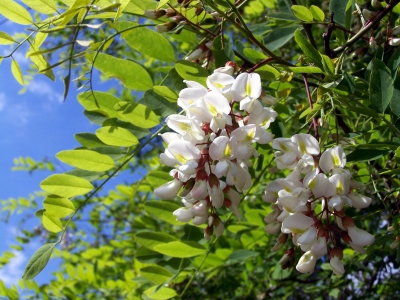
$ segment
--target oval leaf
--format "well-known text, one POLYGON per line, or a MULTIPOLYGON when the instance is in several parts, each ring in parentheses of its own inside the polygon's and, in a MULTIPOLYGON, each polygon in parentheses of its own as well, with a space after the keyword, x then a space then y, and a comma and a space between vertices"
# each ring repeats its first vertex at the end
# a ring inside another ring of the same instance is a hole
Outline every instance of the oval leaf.
POLYGON ((144 105, 139 103, 134 103, 120 102, 115 105, 115 109, 119 112, 119 116, 123 119, 131 123, 136 126, 143 128, 151 128, 156 126, 160 123, 158 118, 156 114, 149 108, 144 105))
POLYGON ((169 280, 173 275, 171 272, 164 268, 160 266, 156 265, 149 265, 151 266, 147 266, 140 269, 140 275, 144 277, 150 281, 156 284, 162 284, 169 280))
POLYGON ((118 112, 114 108, 115 104, 119 102, 120 100, 114 96, 108 93, 95 91, 94 93, 88 92, 80 93, 78 96, 78 100, 81 105, 88 111, 94 112, 98 112, 110 118, 118 118, 118 112))
POLYGON ((97 58, 95 63, 95 67, 99 70, 106 76, 110 78, 116 78, 120 80, 124 86, 128 88, 133 89, 140 91, 144 91, 151 88, 153 85, 152 79, 146 69, 140 65, 136 63, 129 60, 124 59, 116 58, 110 55, 100 53, 97 58))
POLYGON ((101 172, 102 171, 106 171, 112 169, 115 165, 114 160, 110 157, 91 150, 65 150, 67 151, 62 151, 56 154, 57 158, 67 164, 84 170, 101 172))
POLYGON ((298 5, 292 5, 292 7, 291 7, 295 16, 301 20, 307 22, 312 22, 313 20, 313 16, 310 10, 304 6, 298 5))
POLYGON ((33 23, 31 15, 29 13, 24 7, 12 0, 1 0, 0 3, 0 14, 1 14, 6 18, 14 22, 15 23, 24 25, 28 25, 33 23))
POLYGON ((56 174, 48 177, 39 184, 42 189, 50 194, 54 194, 59 196, 68 198, 80 195, 83 195, 89 192, 93 189, 93 185, 88 181, 82 178, 70 175, 64 174, 56 174))
POLYGON ((22 73, 20 68, 19 65, 16 60, 12 59, 11 66, 11 70, 14 77, 21 85, 24 85, 24 81, 22 73))
POLYGON ((49 243, 40 247, 33 255, 28 262, 26 266, 23 274, 22 279, 27 280, 29 280, 35 278, 44 268, 47 264, 49 260, 53 250, 57 243, 49 243))
POLYGON ((149 249, 154 250, 153 248, 158 245, 161 244, 169 243, 170 242, 177 241, 177 238, 174 237, 170 235, 164 233, 154 232, 140 232, 135 235, 135 240, 141 245, 149 249))
POLYGON ((205 69, 198 64, 192 62, 181 60, 176 63, 175 68, 177 72, 183 79, 196 81, 206 86, 206 80, 209 75, 206 69, 205 69))
POLYGON ((200 244, 196 242, 192 241, 186 241, 184 242, 180 241, 175 241, 164 244, 159 244, 154 246, 153 250, 168 256, 182 258, 186 258, 200 255, 205 253, 206 249, 200 244))
POLYGON ((391 72, 382 61, 378 59, 374 59, 371 72, 369 84, 369 94, 370 100, 375 109, 380 113, 384 113, 390 102, 392 98, 394 89, 394 82, 391 75, 391 72))
POLYGON ((325 15, 323 11, 318 7, 314 5, 311 5, 310 10, 314 19, 318 21, 324 21, 325 15))
POLYGON ((51 14, 58 13, 57 9, 56 8, 56 4, 54 0, 22 0, 22 2, 38 12, 44 14, 51 14))
POLYGON ((124 37, 128 45, 132 48, 144 54, 159 60, 171 62, 175 60, 174 50, 168 40, 161 34, 157 32, 147 28, 143 27, 138 27, 131 31, 126 35, 124 37))
POLYGON ((176 217, 172 214, 175 210, 179 209, 181 206, 173 202, 169 201, 148 201, 150 202, 146 202, 145 207, 146 212, 155 218, 162 220, 170 224, 175 225, 182 225, 185 223, 177 221, 176 222, 176 217))
POLYGON ((122 146, 129 147, 135 145, 139 143, 138 139, 128 130, 124 128, 115 126, 106 126, 101 128, 96 131, 96 136, 103 142, 108 145, 115 146, 122 146))
POLYGON ((47 214, 60 218, 63 218, 69 215, 75 211, 75 208, 73 204, 68 198, 56 196, 57 195, 49 195, 44 199, 43 204, 47 214))
POLYGON ((4 32, 0 31, 0 44, 4 45, 11 44, 15 43, 15 40, 8 34, 4 32))
POLYGON ((51 215, 46 212, 44 212, 42 218, 42 223, 45 228, 49 231, 55 233, 62 231, 62 224, 59 218, 56 217, 51 215))

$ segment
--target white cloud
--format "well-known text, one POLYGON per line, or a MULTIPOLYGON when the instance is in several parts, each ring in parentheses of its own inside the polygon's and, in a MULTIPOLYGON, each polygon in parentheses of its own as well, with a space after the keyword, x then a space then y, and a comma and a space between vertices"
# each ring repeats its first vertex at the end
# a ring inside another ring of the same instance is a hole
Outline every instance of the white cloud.
POLYGON ((7 101, 6 100, 6 95, 4 93, 0 93, 0 110, 1 112, 4 108, 7 101))
POLYGON ((63 96, 59 93, 55 92, 49 84, 43 81, 39 80, 35 80, 31 82, 30 82, 28 86, 27 87, 27 91, 37 95, 46 97, 48 100, 53 101, 60 103, 63 101, 63 96))
POLYGON ((17 284, 19 279, 22 277, 25 265, 26 260, 27 262, 27 257, 22 252, 14 251, 13 252, 15 256, 15 257, 11 259, 7 265, 2 269, 0 271, 0 277, 3 282, 8 286, 10 286, 14 284, 17 284))

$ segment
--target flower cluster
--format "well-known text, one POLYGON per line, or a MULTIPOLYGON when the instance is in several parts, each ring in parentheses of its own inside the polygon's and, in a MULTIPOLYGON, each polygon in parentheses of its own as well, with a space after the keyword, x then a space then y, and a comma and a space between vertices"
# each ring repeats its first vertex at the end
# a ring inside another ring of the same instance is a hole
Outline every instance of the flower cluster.
MULTIPOLYGON (((345 272, 342 260, 343 255, 338 243, 340 237, 355 250, 361 253, 366 253, 363 247, 373 243, 374 237, 365 231, 356 227, 352 218, 345 216, 344 209, 345 205, 359 209, 368 207, 372 199, 357 192, 361 188, 361 184, 353 179, 349 170, 345 169, 346 161, 346 156, 341 146, 336 146, 327 150, 321 155, 318 141, 312 136, 307 134, 297 134, 290 138, 275 138, 271 146, 276 149, 275 160, 278 168, 292 170, 286 178, 273 181, 267 185, 263 197, 264 201, 271 203, 273 211, 265 217, 265 221, 269 224, 265 227, 267 232, 273 234, 281 232, 277 242, 272 251, 278 251, 291 236, 294 246, 299 247, 304 253, 297 264, 296 269, 302 273, 313 272, 317 260, 329 252, 331 266, 335 274, 341 275, 345 272)), ((290 248, 281 260, 282 267, 286 268, 293 264, 294 254, 294 249, 290 248)))
POLYGON ((252 183, 248 168, 252 166, 251 158, 258 155, 253 143, 265 144, 272 141, 273 135, 266 130, 278 115, 274 110, 261 104, 274 104, 277 100, 270 96, 263 96, 260 77, 257 73, 242 73, 235 78, 233 76, 235 65, 228 62, 225 67, 217 69, 206 79, 207 88, 197 82, 185 80, 187 87, 181 91, 177 102, 185 114, 174 114, 167 117, 166 122, 167 126, 174 131, 165 133, 161 135, 168 148, 159 156, 162 163, 173 168, 170 172, 173 180, 155 190, 155 194, 162 199, 174 199, 178 194, 182 199, 184 206, 173 213, 179 221, 186 222, 192 221, 193 225, 208 224, 205 230, 205 236, 208 240, 213 232, 218 236, 222 234, 224 227, 218 214, 218 209, 225 207, 232 211, 235 215, 239 216, 238 207, 240 200, 240 192, 249 189, 252 183))

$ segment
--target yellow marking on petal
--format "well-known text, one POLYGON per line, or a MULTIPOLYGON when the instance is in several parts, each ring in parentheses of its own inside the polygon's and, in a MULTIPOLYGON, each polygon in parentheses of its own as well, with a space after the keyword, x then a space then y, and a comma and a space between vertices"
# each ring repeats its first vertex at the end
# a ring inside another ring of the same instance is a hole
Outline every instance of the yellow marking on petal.
POLYGON ((218 111, 217 108, 209 103, 207 103, 207 107, 210 113, 215 116, 216 115, 218 115, 218 111))
POLYGON ((265 126, 268 122, 270 118, 266 118, 261 124, 261 127, 265 126))
POLYGON ((174 156, 179 163, 184 164, 187 162, 186 158, 183 156, 177 153, 173 153, 174 156))
POLYGON ((191 132, 191 126, 189 124, 183 123, 179 123, 179 128, 186 132, 191 132))
POLYGON ((229 144, 228 144, 225 149, 224 152, 224 157, 226 158, 230 158, 232 154, 232 150, 229 144))
POLYGON ((299 141, 300 150, 302 154, 306 154, 307 152, 306 147, 302 140, 300 138, 299 141))
POLYGON ((251 95, 252 88, 249 81, 246 83, 246 89, 245 89, 246 91, 246 95, 249 95, 247 96, 251 95))
POLYGON ((222 84, 214 81, 211 81, 214 86, 220 89, 222 89, 226 86, 222 84))
POLYGON ((339 157, 336 152, 337 151, 333 151, 333 156, 334 166, 340 166, 341 162, 340 158, 339 157))
POLYGON ((289 151, 289 149, 283 144, 285 143, 279 143, 280 148, 284 151, 289 151))
POLYGON ((309 182, 308 186, 310 189, 314 189, 316 186, 317 181, 315 177, 314 179, 313 179, 309 182))
POLYGON ((305 229, 293 228, 288 228, 291 232, 299 234, 302 234, 307 231, 308 228, 304 230, 305 229))
POLYGON ((249 131, 245 140, 245 142, 246 142, 250 143, 252 140, 255 134, 255 129, 253 129, 249 131))
POLYGON ((344 191, 344 187, 341 180, 338 180, 336 187, 336 192, 338 195, 343 193, 344 191))

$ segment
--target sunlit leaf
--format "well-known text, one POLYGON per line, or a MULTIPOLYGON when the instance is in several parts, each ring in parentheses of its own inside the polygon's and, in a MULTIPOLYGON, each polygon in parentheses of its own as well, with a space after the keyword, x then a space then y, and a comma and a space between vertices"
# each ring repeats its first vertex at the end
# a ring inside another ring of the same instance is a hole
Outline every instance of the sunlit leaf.
POLYGON ((63 218, 69 215, 75 211, 75 208, 73 204, 68 198, 56 196, 57 195, 47 195, 43 202, 46 213, 55 217, 62 218, 63 218))
POLYGON ((93 188, 92 184, 88 181, 84 179, 77 177, 69 175, 63 174, 55 174, 51 175, 41 182, 40 187, 45 191, 51 194, 54 194, 59 196, 68 198, 80 195, 83 195, 91 191, 93 188))
POLYGON ((121 81, 124 86, 128 88, 134 89, 140 91, 144 91, 152 87, 153 83, 152 79, 146 70, 139 64, 129 60, 117 58, 106 54, 100 53, 97 58, 95 63, 95 67, 99 70, 106 76, 110 78, 115 78, 121 81))
POLYGON ((18 24, 27 25, 29 25, 33 23, 33 22, 32 18, 30 14, 24 7, 12 0, 1 0, 0 3, 0 14, 1 14, 6 18, 18 24))
POLYGON ((139 143, 138 139, 128 130, 124 128, 120 127, 112 126, 106 126, 101 128, 96 131, 96 136, 103 142, 108 145, 115 146, 122 146, 129 147, 135 145, 139 143))
POLYGON ((21 85, 24 85, 24 81, 22 73, 19 65, 16 60, 12 59, 11 64, 11 70, 14 77, 21 85))
POLYGON ((160 122, 156 114, 149 108, 142 104, 138 103, 118 102, 115 106, 115 108, 118 112, 120 117, 124 120, 128 121, 134 125, 143 128, 151 128, 157 126, 160 122))
POLYGON ((156 251, 168 256, 182 258, 197 256, 205 253, 206 249, 200 244, 196 242, 192 241, 172 241, 172 242, 155 245, 153 248, 156 251))
POLYGON ((50 214, 46 212, 44 212, 42 218, 42 223, 45 228, 49 231, 55 233, 62 231, 63 227, 62 228, 62 224, 59 218, 50 214))
POLYGON ((114 167, 115 164, 112 158, 106 155, 101 154, 94 151, 88 150, 67 150, 56 153, 56 157, 65 163, 84 170, 95 171, 106 171, 114 167))

